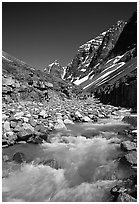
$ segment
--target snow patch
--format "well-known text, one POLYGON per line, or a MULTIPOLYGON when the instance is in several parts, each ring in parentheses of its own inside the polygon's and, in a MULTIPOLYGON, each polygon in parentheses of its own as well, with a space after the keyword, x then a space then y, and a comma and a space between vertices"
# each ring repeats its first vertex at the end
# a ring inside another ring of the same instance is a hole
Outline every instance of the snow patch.
MULTIPOLYGON (((118 65, 117 67, 115 64, 116 68, 106 73, 98 78, 94 81, 83 88, 84 89, 86 89, 87 88, 101 79, 105 78, 107 76, 118 69, 126 63, 122 62, 116 65, 118 65)), ((113 66, 114 65, 110 66, 113 67, 113 66)), ((110 68, 110 67, 109 66, 109 68, 110 68)))
POLYGON ((88 75, 80 79, 78 79, 72 83, 74 83, 74 84, 78 85, 82 83, 87 80, 88 80, 89 75, 88 77, 88 75))
POLYGON ((63 80, 66 73, 66 67, 63 67, 63 71, 64 70, 62 75, 61 77, 63 80))

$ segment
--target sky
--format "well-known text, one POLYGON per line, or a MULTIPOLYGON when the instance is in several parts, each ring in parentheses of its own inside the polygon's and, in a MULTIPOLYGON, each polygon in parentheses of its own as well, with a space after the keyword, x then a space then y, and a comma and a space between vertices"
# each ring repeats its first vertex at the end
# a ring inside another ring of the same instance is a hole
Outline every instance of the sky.
POLYGON ((133 12, 136 11, 137 3, 135 2, 2 2, 2 49, 6 52, 23 61, 29 64, 34 66, 39 69, 43 69, 55 60, 58 60, 61 65, 64 66, 71 62, 78 50, 79 46, 99 35, 102 32, 108 29, 113 25, 119 20, 127 21, 131 17, 133 12))

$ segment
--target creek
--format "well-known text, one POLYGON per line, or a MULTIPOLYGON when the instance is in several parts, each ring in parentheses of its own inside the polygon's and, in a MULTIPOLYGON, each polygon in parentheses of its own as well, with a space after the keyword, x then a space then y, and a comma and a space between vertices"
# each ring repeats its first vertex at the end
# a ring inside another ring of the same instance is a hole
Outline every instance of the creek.
POLYGON ((126 153, 121 150, 120 145, 121 140, 124 140, 123 135, 117 134, 120 131, 130 128, 130 124, 124 123, 121 119, 125 113, 120 113, 119 116, 108 119, 101 119, 96 123, 77 123, 73 125, 68 125, 67 130, 55 131, 50 135, 51 141, 50 143, 44 143, 39 145, 28 143, 23 143, 14 145, 7 148, 3 148, 3 155, 7 155, 9 159, 8 161, 3 161, 3 201, 12 202, 22 201, 23 202, 41 202, 45 201, 56 202, 102 202, 112 201, 112 196, 110 193, 111 188, 122 181, 122 179, 128 178, 129 176, 134 174, 134 170, 128 165, 120 162, 120 158, 126 153), (18 152, 24 153, 24 163, 18 163, 12 160, 13 155, 18 152))

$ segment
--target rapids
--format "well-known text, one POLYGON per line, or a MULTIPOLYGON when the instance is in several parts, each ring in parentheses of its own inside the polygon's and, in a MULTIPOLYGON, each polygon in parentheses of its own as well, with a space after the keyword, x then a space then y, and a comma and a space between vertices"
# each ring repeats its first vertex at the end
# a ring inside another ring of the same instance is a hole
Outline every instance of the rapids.
POLYGON ((6 162, 3 161, 3 201, 12 202, 20 201, 27 202, 41 202, 45 201, 56 202, 90 202, 88 201, 101 202, 112 201, 112 196, 109 190, 123 179, 126 178, 134 173, 130 166, 126 164, 121 164, 118 159, 125 154, 120 148, 120 140, 122 136, 116 134, 118 131, 129 127, 129 124, 124 123, 119 119, 108 120, 107 119, 95 124, 89 123, 69 125, 67 131, 55 132, 51 134, 51 143, 44 143, 39 145, 31 144, 19 144, 3 149, 3 155, 8 155, 10 161, 6 162), (12 158, 15 152, 22 152, 25 156, 25 161, 21 164, 12 161, 12 158), (52 162, 52 165, 48 165, 48 162, 52 162))

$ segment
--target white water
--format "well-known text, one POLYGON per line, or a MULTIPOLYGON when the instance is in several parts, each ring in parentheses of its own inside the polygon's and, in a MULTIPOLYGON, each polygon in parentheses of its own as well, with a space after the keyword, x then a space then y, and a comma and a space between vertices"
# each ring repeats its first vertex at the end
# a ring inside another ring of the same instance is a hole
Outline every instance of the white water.
POLYGON ((17 201, 40 202, 45 201, 64 202, 77 202, 85 201, 83 202, 96 201, 111 201, 110 189, 118 182, 116 179, 121 179, 127 176, 129 171, 127 167, 118 166, 118 158, 122 153, 118 144, 114 143, 117 139, 114 137, 110 139, 103 138, 99 133, 99 137, 95 137, 87 139, 81 136, 64 136, 60 133, 56 133, 54 138, 52 138, 52 143, 47 143, 40 145, 22 144, 9 148, 9 152, 6 153, 12 156, 15 151, 19 151, 23 153, 28 157, 28 161, 33 161, 30 163, 26 163, 21 166, 12 162, 7 163, 6 169, 8 177, 3 178, 3 201, 10 201, 12 202, 17 201), (59 169, 55 169, 39 163, 52 159, 58 162, 59 169))

